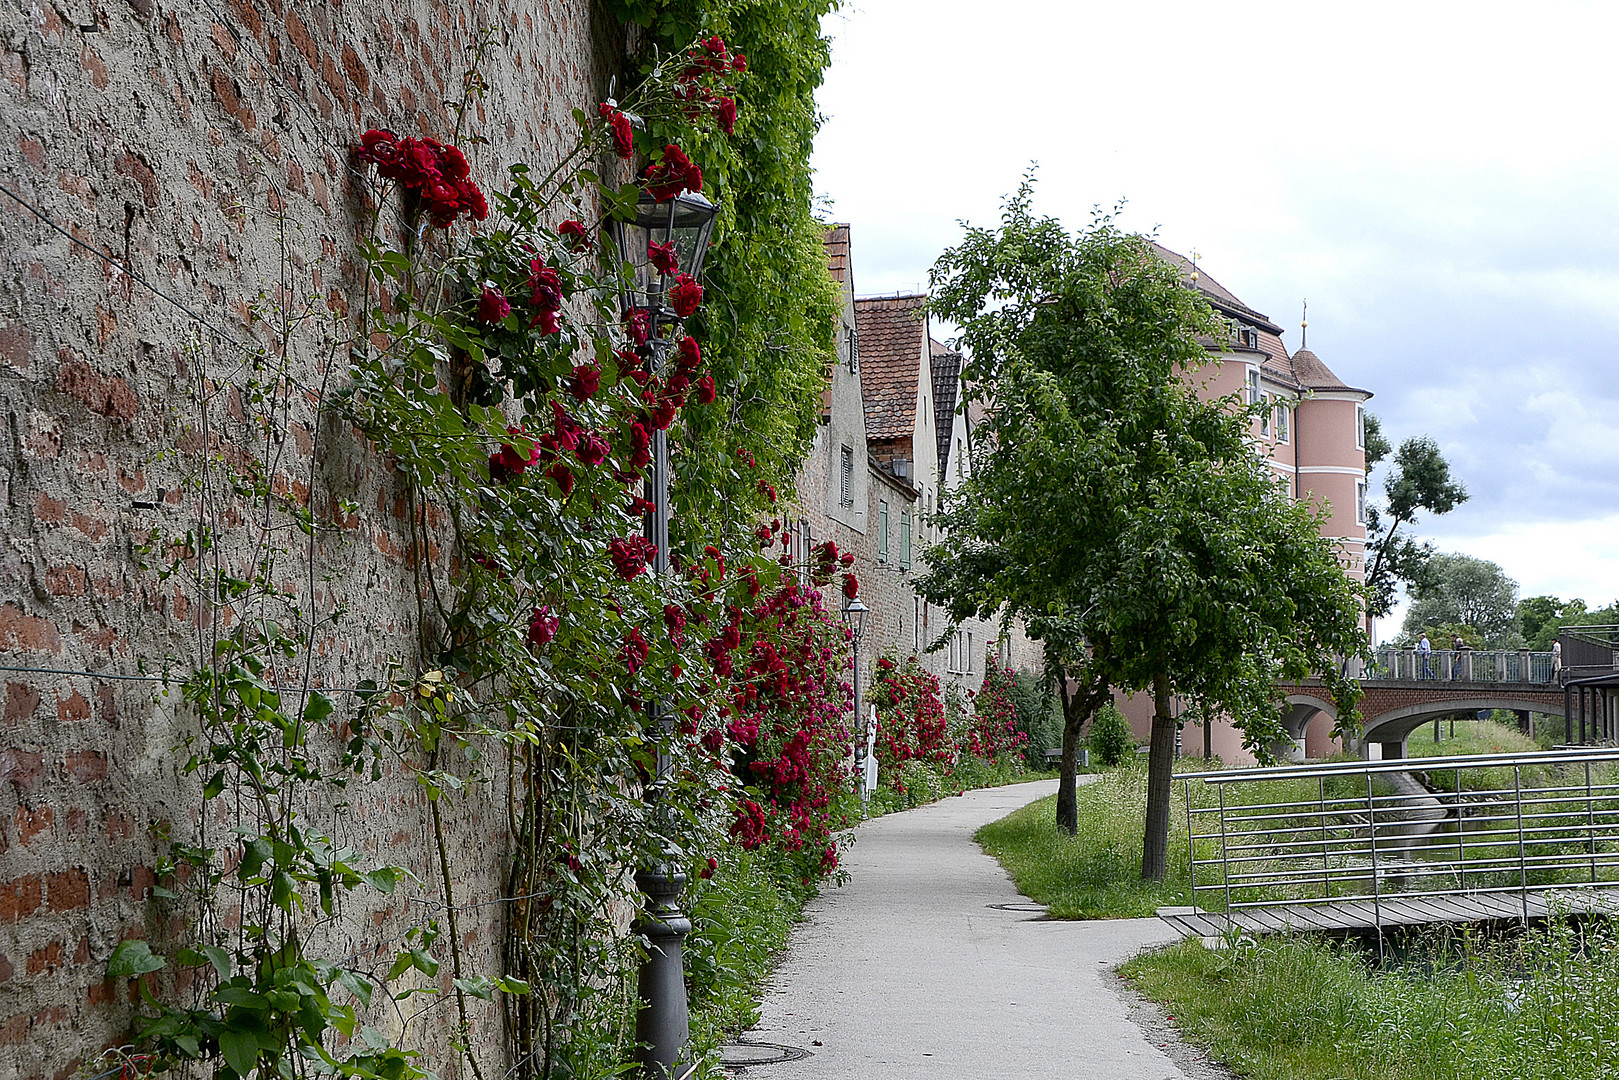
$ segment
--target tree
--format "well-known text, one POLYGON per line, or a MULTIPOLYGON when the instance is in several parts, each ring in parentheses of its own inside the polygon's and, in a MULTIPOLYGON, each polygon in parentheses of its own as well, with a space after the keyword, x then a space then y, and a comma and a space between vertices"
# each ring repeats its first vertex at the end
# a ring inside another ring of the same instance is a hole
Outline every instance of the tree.
POLYGON ((1403 628, 1408 635, 1443 624, 1453 624, 1474 629, 1488 647, 1509 647, 1518 619, 1517 582, 1510 578, 1498 564, 1462 554, 1437 554, 1430 557, 1423 582, 1414 589, 1414 601, 1406 616, 1403 628))
MULTIPOLYGON (((1409 438, 1401 444, 1384 482, 1386 508, 1367 507, 1366 576, 1367 614, 1374 618, 1384 618, 1393 608, 1395 589, 1402 583, 1418 588, 1426 582, 1429 561, 1434 557, 1434 545, 1399 534, 1400 527, 1412 524, 1419 509, 1443 515, 1469 498, 1463 485, 1451 479, 1449 466, 1433 439, 1424 436, 1409 438)), ((1389 454, 1390 446, 1374 414, 1365 414, 1365 454, 1368 473, 1389 454)))
POLYGON ((968 395, 994 404, 972 449, 972 477, 951 494, 940 517, 946 538, 932 549, 918 591, 959 618, 1025 618, 1058 682, 1065 717, 1057 823, 1071 833, 1077 830, 1074 769, 1082 725, 1116 689, 1151 692, 1154 702, 1143 876, 1164 876, 1176 721, 1170 695, 1235 718, 1260 754, 1279 733, 1275 680, 1334 668, 1334 657, 1360 651, 1359 602, 1312 510, 1292 503, 1250 448, 1251 412, 1233 399, 1201 401, 1186 375, 1207 358, 1201 339, 1221 333, 1208 307, 1141 236, 1123 233, 1104 214, 1079 235, 1031 212, 1032 178, 1006 204, 999 230, 973 229, 934 266, 934 312, 957 325, 970 359, 963 373, 968 395))

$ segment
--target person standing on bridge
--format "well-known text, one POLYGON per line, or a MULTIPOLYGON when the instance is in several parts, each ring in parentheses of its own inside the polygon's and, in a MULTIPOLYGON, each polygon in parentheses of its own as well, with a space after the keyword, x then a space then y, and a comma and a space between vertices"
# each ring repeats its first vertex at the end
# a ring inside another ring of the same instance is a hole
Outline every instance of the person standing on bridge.
POLYGON ((1429 679, 1433 678, 1431 663, 1432 646, 1427 635, 1423 631, 1418 646, 1418 651, 1421 659, 1419 677, 1423 679, 1429 679))
POLYGON ((1554 640, 1551 647, 1551 682, 1560 684, 1562 672, 1562 653, 1560 640, 1554 640))

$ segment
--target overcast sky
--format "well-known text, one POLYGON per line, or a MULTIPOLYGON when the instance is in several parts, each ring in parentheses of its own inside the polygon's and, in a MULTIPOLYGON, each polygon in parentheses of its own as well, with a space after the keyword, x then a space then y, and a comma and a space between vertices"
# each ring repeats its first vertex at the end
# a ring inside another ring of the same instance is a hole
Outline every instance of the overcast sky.
POLYGON ((1394 443, 1417 433, 1435 437, 1473 497, 1460 510, 1418 526, 1441 547, 1499 561, 1527 595, 1550 593, 1603 604, 1619 596, 1619 400, 1613 366, 1619 334, 1619 134, 1613 77, 1619 3, 1280 3, 856 0, 827 20, 834 62, 818 100, 827 120, 816 144, 817 190, 837 220, 851 222, 856 289, 863 295, 924 287, 932 260, 960 236, 959 220, 993 226, 1002 200, 1031 162, 1039 162, 1038 209, 1083 226, 1093 205, 1129 200, 1122 222, 1198 259, 1208 274, 1288 330, 1283 341, 1298 348, 1301 300, 1309 298, 1308 344, 1344 381, 1375 392, 1371 406, 1394 443))

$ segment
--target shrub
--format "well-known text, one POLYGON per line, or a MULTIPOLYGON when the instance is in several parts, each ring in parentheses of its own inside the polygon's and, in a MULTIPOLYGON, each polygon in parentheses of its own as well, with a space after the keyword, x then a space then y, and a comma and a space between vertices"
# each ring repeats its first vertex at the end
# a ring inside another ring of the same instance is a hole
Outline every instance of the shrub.
POLYGON ((1016 671, 1011 691, 1017 714, 1017 729, 1027 737, 1022 748, 1025 760, 1030 768, 1044 771, 1047 767, 1044 755, 1047 749, 1060 747, 1063 734, 1063 716, 1054 681, 1036 674, 1016 671))
POLYGON ((986 657, 983 684, 975 699, 963 749, 977 757, 989 761, 995 761, 1022 748, 1028 741, 1028 732, 1018 727, 1018 713, 1014 693, 1016 684, 1013 672, 1001 666, 992 651, 986 657))
POLYGON ((1135 749, 1134 737, 1123 715, 1112 701, 1103 704, 1097 711, 1092 721, 1089 739, 1089 745, 1103 765, 1110 767, 1117 766, 1135 749))

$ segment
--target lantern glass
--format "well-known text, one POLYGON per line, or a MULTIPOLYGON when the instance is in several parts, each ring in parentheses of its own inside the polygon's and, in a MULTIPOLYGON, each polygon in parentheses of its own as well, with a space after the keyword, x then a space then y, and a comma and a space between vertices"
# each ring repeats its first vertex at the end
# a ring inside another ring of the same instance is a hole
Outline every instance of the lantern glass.
POLYGON ((850 629, 854 643, 858 646, 863 636, 866 619, 869 609, 864 603, 857 598, 848 602, 845 607, 843 613, 845 621, 850 629))
POLYGON ((678 271, 695 279, 700 277, 718 207, 699 194, 689 192, 661 202, 648 195, 641 196, 634 221, 614 221, 620 259, 632 269, 621 302, 625 309, 661 308, 663 294, 673 283, 673 276, 661 274, 651 263, 648 256, 649 245, 673 243, 678 271))

